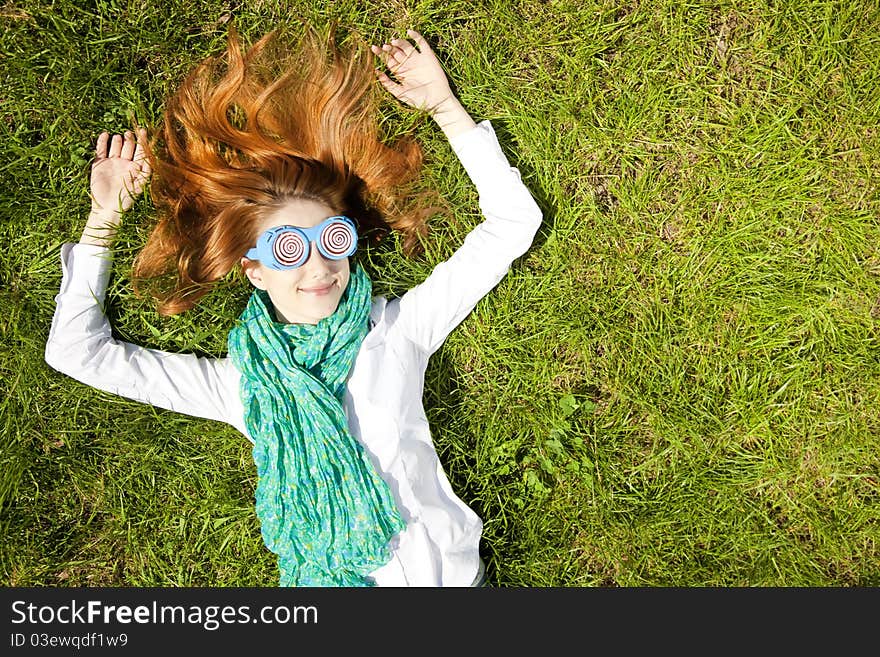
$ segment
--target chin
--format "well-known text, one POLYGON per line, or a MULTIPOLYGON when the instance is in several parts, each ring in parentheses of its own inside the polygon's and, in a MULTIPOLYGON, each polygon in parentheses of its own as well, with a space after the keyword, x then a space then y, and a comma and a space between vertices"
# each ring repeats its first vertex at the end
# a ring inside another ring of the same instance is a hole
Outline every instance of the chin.
POLYGON ((315 308, 315 316, 321 319, 327 318, 335 313, 339 306, 339 300, 337 300, 333 303, 329 302, 320 306, 315 308))

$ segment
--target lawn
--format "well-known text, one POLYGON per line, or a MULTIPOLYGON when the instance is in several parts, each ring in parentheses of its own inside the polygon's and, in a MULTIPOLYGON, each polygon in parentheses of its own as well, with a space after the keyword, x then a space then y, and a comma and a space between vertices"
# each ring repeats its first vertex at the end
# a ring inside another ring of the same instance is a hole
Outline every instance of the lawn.
MULTIPOLYGON (((194 63, 223 49, 230 20, 248 43, 293 16, 321 25, 338 20, 341 38, 352 32, 375 44, 414 26, 431 42, 472 117, 491 121, 507 154, 540 204, 545 219, 532 247, 451 335, 429 363, 424 395, 433 438, 453 488, 485 521, 482 551, 492 586, 880 586, 880 9, 876 2, 619 2, 588 0, 327 2, 135 0, 22 1, 0 6, 0 50, 5 90, 0 98, 0 369, 0 516, 2 585, 20 586, 273 586, 278 582, 274 556, 263 547, 253 503, 256 475, 248 441, 231 426, 176 414, 97 391, 53 371, 42 359, 60 280, 60 245, 78 239, 88 213, 88 167, 97 134, 161 118, 163 100, 194 63)), ((107 305, 117 337, 153 348, 224 356, 226 335, 249 293, 243 278, 231 274, 195 311, 165 319, 131 292, 130 265, 151 227, 151 202, 142 197, 127 216, 117 246, 107 305)), ((452 254, 481 219, 476 192, 441 133, 428 118, 389 98, 381 110, 387 136, 413 131, 426 152, 423 186, 439 191, 449 211, 433 220, 424 255, 408 260, 392 238, 370 258, 375 294, 400 295, 452 254)))

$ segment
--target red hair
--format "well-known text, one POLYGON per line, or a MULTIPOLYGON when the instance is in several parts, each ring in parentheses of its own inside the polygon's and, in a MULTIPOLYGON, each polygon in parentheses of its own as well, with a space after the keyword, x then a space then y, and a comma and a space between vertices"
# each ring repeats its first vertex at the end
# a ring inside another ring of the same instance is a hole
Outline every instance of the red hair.
POLYGON ((366 48, 339 50, 332 29, 325 41, 310 29, 293 50, 277 44, 278 29, 268 33, 242 54, 235 29, 230 25, 224 68, 219 58, 211 57, 198 64, 166 103, 163 123, 150 140, 146 151, 152 168, 151 195, 159 220, 133 265, 135 291, 156 297, 160 314, 173 315, 192 308, 214 283, 230 272, 256 240, 265 218, 291 199, 313 199, 355 219, 360 235, 371 235, 376 242, 393 229, 402 234, 404 254, 411 257, 421 249, 420 238, 426 236, 428 210, 415 210, 407 200, 409 187, 417 178, 422 162, 422 150, 412 138, 404 137, 387 146, 380 140, 373 58, 366 48))

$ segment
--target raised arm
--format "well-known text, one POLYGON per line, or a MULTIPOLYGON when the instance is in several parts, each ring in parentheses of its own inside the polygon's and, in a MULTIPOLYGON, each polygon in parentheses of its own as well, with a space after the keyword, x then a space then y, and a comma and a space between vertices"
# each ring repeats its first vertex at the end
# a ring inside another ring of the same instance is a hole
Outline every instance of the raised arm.
POLYGON ((128 130, 124 136, 116 134, 111 137, 108 132, 102 132, 98 137, 95 155, 91 166, 90 191, 92 207, 79 243, 108 247, 113 240, 124 212, 131 208, 136 197, 141 194, 151 174, 150 165, 145 156, 144 146, 147 131, 140 129, 137 138, 128 130))
POLYGON ((407 35, 414 40, 415 46, 402 38, 371 49, 384 62, 394 79, 377 69, 378 80, 391 94, 406 104, 429 113, 447 137, 479 194, 480 204, 485 220, 467 235, 462 245, 448 260, 437 265, 428 278, 401 297, 398 323, 410 339, 429 354, 433 353, 451 332, 473 309, 479 300, 495 287, 508 271, 513 260, 527 251, 542 221, 542 213, 522 181, 518 170, 509 164, 488 121, 476 125, 451 91, 444 71, 424 38, 412 29, 407 35))
POLYGON ((109 249, 124 213, 142 191, 151 173, 142 146, 147 135, 141 131, 138 142, 132 132, 111 137, 103 132, 98 139, 91 173, 90 188, 92 207, 79 244, 65 244, 62 248, 62 280, 45 352, 46 362, 55 369, 92 387, 175 411, 234 423, 236 415, 232 407, 237 397, 228 393, 229 382, 234 376, 227 361, 148 349, 112 338, 110 325, 102 308, 109 274, 111 253, 109 249))
POLYGON ((394 79, 381 69, 376 68, 376 74, 382 86, 400 101, 416 109, 428 112, 449 139, 473 129, 476 124, 452 92, 446 75, 436 56, 423 36, 414 30, 408 30, 407 35, 414 40, 414 45, 405 39, 394 39, 380 47, 374 45, 370 48, 385 64, 394 79))

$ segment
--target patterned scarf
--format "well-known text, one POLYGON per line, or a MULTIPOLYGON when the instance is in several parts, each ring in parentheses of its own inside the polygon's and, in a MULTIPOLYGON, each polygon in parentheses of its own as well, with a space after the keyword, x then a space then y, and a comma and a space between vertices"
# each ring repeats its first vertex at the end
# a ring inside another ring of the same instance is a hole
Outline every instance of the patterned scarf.
POLYGON ((238 322, 228 335, 228 353, 242 374, 240 389, 247 429, 254 440, 253 457, 257 468, 256 509, 265 546, 278 556, 281 586, 371 586, 367 575, 390 560, 389 540, 405 527, 386 483, 379 477, 360 444, 351 436, 342 406, 346 380, 367 331, 372 289, 367 272, 357 263, 335 313, 314 325, 277 323, 273 318, 271 301, 265 291, 255 290, 238 322))

